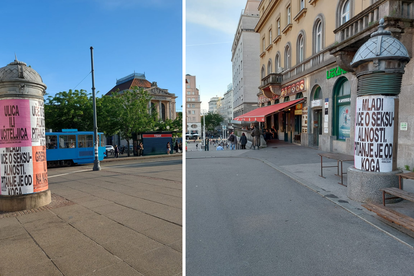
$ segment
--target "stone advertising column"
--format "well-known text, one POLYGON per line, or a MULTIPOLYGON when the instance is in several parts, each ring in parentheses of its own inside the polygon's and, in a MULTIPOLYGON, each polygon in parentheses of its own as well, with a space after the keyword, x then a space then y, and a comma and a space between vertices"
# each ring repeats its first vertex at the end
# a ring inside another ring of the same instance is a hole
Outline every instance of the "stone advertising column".
POLYGON ((51 200, 51 195, 48 185, 46 153, 44 106, 44 97, 46 86, 37 72, 16 59, 15 61, 0 69, 0 175, 0 211, 15 211, 34 208, 49 204, 51 200))
POLYGON ((410 61, 407 50, 399 40, 391 36, 391 32, 383 30, 384 19, 381 19, 378 31, 372 34, 370 39, 358 49, 351 64, 355 71, 358 81, 355 123, 354 167, 348 168, 348 183, 347 194, 349 198, 361 202, 367 202, 382 203, 382 197, 381 188, 398 187, 398 178, 395 174, 402 173, 397 168, 398 132, 398 122, 399 94, 401 90, 401 83, 405 65, 410 61))

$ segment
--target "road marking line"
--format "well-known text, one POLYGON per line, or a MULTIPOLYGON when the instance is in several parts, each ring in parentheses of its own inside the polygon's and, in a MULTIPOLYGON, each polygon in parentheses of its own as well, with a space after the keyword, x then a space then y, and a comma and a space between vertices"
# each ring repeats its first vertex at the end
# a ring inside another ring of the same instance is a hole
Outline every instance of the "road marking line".
POLYGON ((91 171, 91 169, 87 169, 89 170, 83 170, 75 171, 67 173, 57 175, 49 176, 48 177, 48 178, 52 178, 56 177, 63 176, 75 173, 82 172, 91 171))

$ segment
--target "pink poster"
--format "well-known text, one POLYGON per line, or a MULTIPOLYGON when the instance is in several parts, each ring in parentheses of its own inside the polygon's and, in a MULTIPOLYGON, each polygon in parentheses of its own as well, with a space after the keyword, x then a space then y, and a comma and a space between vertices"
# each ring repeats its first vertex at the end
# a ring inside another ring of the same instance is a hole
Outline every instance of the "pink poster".
POLYGON ((43 191, 48 189, 47 177, 45 141, 44 110, 43 111, 44 104, 42 100, 17 99, 0 100, 0 195, 20 195, 43 191))

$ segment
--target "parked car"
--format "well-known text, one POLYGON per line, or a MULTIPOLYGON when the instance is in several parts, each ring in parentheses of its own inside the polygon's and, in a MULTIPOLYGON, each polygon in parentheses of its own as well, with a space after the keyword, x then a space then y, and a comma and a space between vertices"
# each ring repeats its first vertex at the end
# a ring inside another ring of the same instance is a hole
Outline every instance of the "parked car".
POLYGON ((112 154, 113 155, 114 155, 114 151, 115 151, 114 147, 111 145, 106 145, 106 149, 108 156, 112 154))

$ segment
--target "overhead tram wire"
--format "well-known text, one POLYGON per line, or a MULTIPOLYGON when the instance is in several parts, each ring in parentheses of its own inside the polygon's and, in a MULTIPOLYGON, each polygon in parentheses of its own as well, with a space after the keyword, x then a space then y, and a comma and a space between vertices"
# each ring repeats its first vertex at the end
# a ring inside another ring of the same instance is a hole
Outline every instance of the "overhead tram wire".
POLYGON ((78 87, 91 73, 91 70, 77 85, 72 89, 75 90, 77 86, 78 87))

